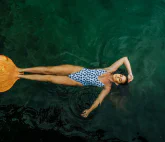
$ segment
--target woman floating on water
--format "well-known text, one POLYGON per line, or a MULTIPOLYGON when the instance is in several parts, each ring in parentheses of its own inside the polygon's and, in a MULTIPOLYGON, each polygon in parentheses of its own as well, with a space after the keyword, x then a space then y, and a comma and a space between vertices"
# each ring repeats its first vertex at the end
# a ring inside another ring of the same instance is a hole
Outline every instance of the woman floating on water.
POLYGON ((50 66, 45 67, 43 66, 39 67, 27 68, 17 68, 20 73, 19 75, 18 73, 18 78, 30 79, 31 80, 44 81, 53 83, 58 84, 73 86, 86 86, 91 85, 93 86, 104 87, 104 88, 98 96, 91 107, 90 108, 83 111, 81 115, 83 117, 87 117, 90 113, 92 111, 100 104, 102 103, 103 99, 107 96, 111 89, 112 83, 114 83, 117 85, 125 85, 132 81, 133 80, 133 76, 131 68, 130 63, 127 57, 123 57, 110 66, 106 68, 92 69, 88 69, 81 66, 68 65, 50 66), (115 73, 116 70, 123 64, 125 65, 128 72, 128 76, 121 74, 115 73), (32 75, 23 75, 24 72, 37 73, 42 74, 46 74, 44 75, 36 75, 38 74, 32 75))

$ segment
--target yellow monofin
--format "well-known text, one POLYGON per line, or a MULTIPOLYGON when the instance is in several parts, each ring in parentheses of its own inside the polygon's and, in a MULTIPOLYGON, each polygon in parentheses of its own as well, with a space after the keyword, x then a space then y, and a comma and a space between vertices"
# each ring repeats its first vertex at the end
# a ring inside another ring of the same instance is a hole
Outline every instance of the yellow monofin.
POLYGON ((13 62, 11 59, 6 56, 2 55, 0 55, 0 92, 4 92, 10 89, 18 79, 21 79, 18 76, 19 73, 18 68, 13 62))

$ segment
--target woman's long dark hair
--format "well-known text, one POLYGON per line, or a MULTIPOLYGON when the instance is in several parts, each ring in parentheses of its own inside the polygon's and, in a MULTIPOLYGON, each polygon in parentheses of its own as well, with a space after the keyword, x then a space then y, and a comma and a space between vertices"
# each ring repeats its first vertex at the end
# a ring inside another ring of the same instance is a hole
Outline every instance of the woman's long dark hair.
POLYGON ((126 82, 123 84, 116 85, 117 84, 113 83, 113 87, 115 85, 116 86, 119 91, 121 96, 125 96, 129 94, 129 90, 128 79, 127 75, 128 77, 128 74, 125 69, 119 69, 116 71, 112 73, 115 74, 120 74, 125 75, 127 79, 126 78, 126 82))
MULTIPOLYGON (((126 103, 128 99, 129 93, 130 95, 129 90, 128 79, 127 77, 127 81, 126 83, 117 85, 114 83, 112 83, 112 88, 109 98, 111 100, 113 107, 117 108, 115 109, 120 109, 125 111, 128 112, 128 111, 125 107, 126 103)), ((119 69, 116 71, 112 73, 115 74, 122 74, 126 76, 126 78, 128 75, 125 69, 119 69)))

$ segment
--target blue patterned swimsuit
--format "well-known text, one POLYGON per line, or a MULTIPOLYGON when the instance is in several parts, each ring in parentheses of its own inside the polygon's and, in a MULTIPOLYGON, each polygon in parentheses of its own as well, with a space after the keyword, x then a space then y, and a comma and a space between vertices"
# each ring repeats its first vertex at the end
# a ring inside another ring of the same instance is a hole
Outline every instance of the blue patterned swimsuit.
POLYGON ((68 77, 74 80, 83 84, 83 86, 89 86, 89 85, 101 87, 105 85, 100 81, 98 80, 98 76, 99 76, 107 72, 106 70, 102 69, 90 69, 84 68, 78 72, 70 74, 69 76, 68 74, 68 77))

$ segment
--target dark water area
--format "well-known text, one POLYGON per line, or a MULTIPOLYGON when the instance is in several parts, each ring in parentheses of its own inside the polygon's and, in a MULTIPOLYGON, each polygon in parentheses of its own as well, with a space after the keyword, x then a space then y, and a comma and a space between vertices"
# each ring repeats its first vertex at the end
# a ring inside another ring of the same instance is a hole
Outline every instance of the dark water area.
POLYGON ((0 141, 5 142, 11 142, 20 140, 25 142, 34 140, 37 142, 43 142, 52 140, 65 141, 69 140, 74 141, 103 142, 165 142, 165 102, 165 77, 164 73, 165 67, 165 0, 53 0, 0 0, 0 53, 5 55, 12 59, 17 66, 22 68, 38 66, 54 66, 64 64, 69 64, 83 66, 87 68, 102 68, 107 67, 123 56, 127 56, 131 64, 134 80, 129 84, 130 92, 126 105, 127 113, 113 106, 107 97, 102 104, 90 114, 88 118, 82 118, 80 115, 84 109, 89 108, 102 89, 94 86, 76 87, 59 85, 46 82, 41 82, 21 79, 17 81, 11 89, 6 92, 0 94, 0 141))

